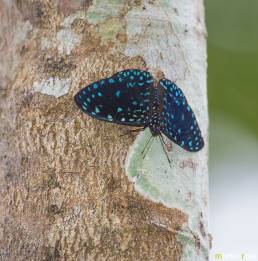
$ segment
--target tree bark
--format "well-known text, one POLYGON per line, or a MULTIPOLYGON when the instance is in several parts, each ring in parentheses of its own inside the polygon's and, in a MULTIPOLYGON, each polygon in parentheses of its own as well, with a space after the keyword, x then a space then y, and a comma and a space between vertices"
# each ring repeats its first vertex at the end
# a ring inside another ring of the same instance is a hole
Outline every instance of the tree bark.
POLYGON ((0 260, 204 260, 208 260, 209 238, 207 231, 207 199, 208 195, 207 176, 207 131, 208 125, 206 87, 206 39, 203 4, 202 0, 151 1, 135 0, 110 1, 88 0, 57 1, 21 0, 12 1, 2 0, 0 7, 1 24, 0 53, 1 57, 0 78, 0 117, 0 260), (130 128, 95 120, 78 111, 73 101, 73 96, 78 90, 91 82, 107 77, 125 68, 147 69, 155 75, 163 74, 169 79, 177 81, 195 112, 206 142, 205 148, 197 154, 186 152, 166 140, 172 167, 168 165, 158 142, 154 143, 144 160, 139 153, 146 142, 149 133, 119 137, 130 128))

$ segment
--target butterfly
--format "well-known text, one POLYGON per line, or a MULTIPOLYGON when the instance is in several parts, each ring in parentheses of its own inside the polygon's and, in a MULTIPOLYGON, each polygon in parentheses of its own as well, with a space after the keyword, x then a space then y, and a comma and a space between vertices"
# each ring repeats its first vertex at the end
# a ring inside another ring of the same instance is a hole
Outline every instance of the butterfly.
POLYGON ((160 79, 157 83, 149 72, 137 69, 129 69, 118 72, 110 77, 92 83, 79 91, 74 98, 77 105, 83 112, 96 119, 130 126, 141 127, 142 129, 149 128, 152 135, 161 137, 163 142, 162 134, 175 143, 187 151, 192 152, 196 152, 202 149, 204 145, 204 141, 194 113, 188 103, 185 96, 180 88, 174 83, 167 79, 160 79))

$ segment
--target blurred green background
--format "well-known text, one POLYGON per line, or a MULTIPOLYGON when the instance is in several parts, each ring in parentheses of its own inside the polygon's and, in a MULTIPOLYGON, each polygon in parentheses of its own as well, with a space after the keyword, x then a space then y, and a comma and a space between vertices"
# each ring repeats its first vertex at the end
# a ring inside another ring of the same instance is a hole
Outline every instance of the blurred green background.
POLYGON ((258 260, 258 239, 257 235, 258 227, 258 191, 257 187, 258 181, 258 0, 205 0, 206 12, 206 21, 208 32, 208 94, 210 121, 209 164, 210 194, 210 215, 209 226, 213 239, 210 260, 216 260, 215 256, 218 252, 223 254, 223 260, 243 260, 240 255, 245 254, 245 260, 258 260))
POLYGON ((231 118, 247 128, 258 137, 258 0, 205 0, 206 10, 206 21, 208 32, 208 81, 209 109, 211 120, 219 115, 231 118))

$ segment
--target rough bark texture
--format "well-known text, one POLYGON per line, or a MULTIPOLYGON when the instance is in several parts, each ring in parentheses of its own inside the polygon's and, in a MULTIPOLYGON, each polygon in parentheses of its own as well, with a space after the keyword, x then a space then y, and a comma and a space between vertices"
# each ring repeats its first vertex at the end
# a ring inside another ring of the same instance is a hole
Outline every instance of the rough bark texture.
MULTIPOLYGON (((94 120, 80 113, 73 102, 73 96, 80 88, 93 81, 109 76, 118 71, 127 68, 148 68, 151 72, 169 70, 166 65, 168 57, 162 57, 162 52, 154 52, 153 60, 158 53, 160 58, 153 63, 141 54, 135 55, 131 53, 135 46, 148 46, 148 36, 155 34, 155 28, 147 32, 132 32, 130 25, 134 19, 134 13, 170 8, 177 17, 192 13, 185 7, 185 13, 178 13, 176 0, 172 7, 170 1, 146 1, 136 0, 112 1, 62 0, 58 1, 18 0, 14 1, 2 0, 0 7, 1 26, 0 53, 1 60, 0 77, 0 231, 0 260, 7 260, 204 260, 198 254, 202 246, 198 237, 194 232, 193 243, 197 255, 187 259, 184 248, 189 241, 178 240, 177 235, 188 222, 189 214, 182 209, 169 207, 146 198, 136 191, 126 175, 124 166, 127 153, 136 136, 120 137, 128 128, 94 120)), ((194 10, 195 17, 188 17, 192 28, 184 28, 179 34, 191 31, 195 34, 205 52, 205 34, 203 24, 202 1, 184 1, 184 6, 194 10), (195 29, 199 19, 201 30, 195 29)), ((188 62, 182 59, 186 56, 181 54, 182 68, 171 73, 170 77, 195 77, 187 75, 188 62)), ((200 231, 204 241, 208 239, 206 227, 200 222, 200 231)), ((201 89, 204 112, 206 118, 206 92, 201 89)), ((207 167, 207 156, 203 156, 195 160, 207 167)), ((185 53, 180 48, 180 41, 175 34, 179 46, 171 46, 171 50, 185 53)), ((207 208, 199 219, 207 219, 207 208)), ((198 62, 205 65, 205 54, 198 62)), ((201 72, 205 90, 205 73, 201 72)), ((207 125, 202 125, 207 138, 207 125)), ((205 189, 203 201, 207 200, 207 193, 205 189)), ((147 23, 143 15, 141 23, 147 23)), ((208 175, 205 169, 204 178, 208 175)))

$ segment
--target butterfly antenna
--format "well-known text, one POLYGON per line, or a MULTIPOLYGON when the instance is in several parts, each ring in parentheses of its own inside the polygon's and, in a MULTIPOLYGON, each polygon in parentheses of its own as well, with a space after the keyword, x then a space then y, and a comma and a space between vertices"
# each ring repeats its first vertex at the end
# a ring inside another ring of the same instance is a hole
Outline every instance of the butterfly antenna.
POLYGON ((151 146, 154 139, 154 137, 155 136, 151 135, 142 152, 143 156, 143 160, 144 159, 148 152, 151 146))
POLYGON ((168 156, 167 152, 165 148, 165 143, 163 138, 162 135, 158 135, 162 146, 164 152, 166 156, 170 166, 171 168, 171 162, 168 156))

